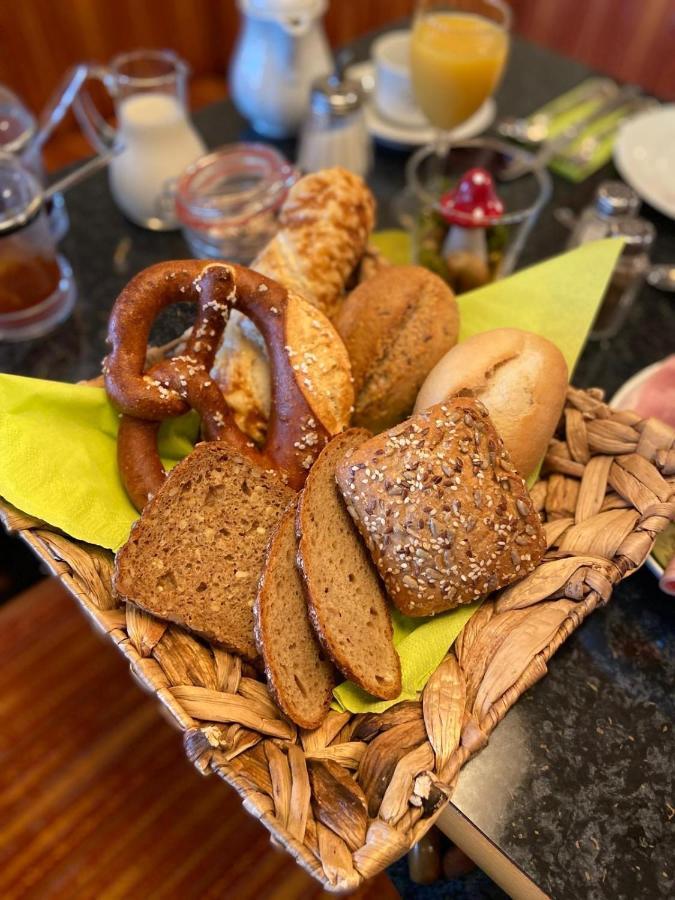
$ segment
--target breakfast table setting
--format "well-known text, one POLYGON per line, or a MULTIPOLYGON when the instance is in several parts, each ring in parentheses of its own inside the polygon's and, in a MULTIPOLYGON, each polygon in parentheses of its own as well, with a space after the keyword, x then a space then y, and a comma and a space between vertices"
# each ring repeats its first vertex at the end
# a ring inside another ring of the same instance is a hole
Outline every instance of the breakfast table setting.
MULTIPOLYGON (((675 264, 675 209, 667 191, 631 162, 635 142, 664 126, 649 118, 673 109, 518 36, 506 48, 497 41, 466 83, 497 85, 440 120, 433 90, 408 97, 400 76, 409 56, 408 20, 340 48, 336 74, 314 73, 310 111, 289 137, 276 117, 289 99, 254 109, 241 45, 230 78, 232 98, 198 111, 176 147, 192 162, 180 177, 137 180, 147 146, 121 165, 116 134, 84 97, 75 111, 103 163, 58 173, 46 209, 67 218, 52 246, 62 283, 61 310, 44 330, 14 336, 0 326, 0 494, 4 526, 21 536, 69 590, 182 732, 188 762, 229 782, 278 843, 330 891, 352 890, 408 852, 411 874, 438 843, 432 823, 512 897, 664 898, 673 894, 673 758, 675 623, 667 537, 673 510, 673 431, 660 422, 675 339, 675 296, 665 283, 675 264), (209 229, 211 192, 239 166, 264 179, 270 218, 258 215, 257 228, 209 229), (249 381, 262 364, 271 369, 271 397, 249 381), (662 379, 644 414, 632 411, 658 373, 662 379), (500 410, 490 385, 503 377, 509 408, 500 410), (514 366, 536 358, 537 388, 514 366), (191 556, 190 522, 200 537, 191 556), (305 289, 321 300, 308 308, 305 289)), ((92 75, 117 91, 118 128, 131 143, 140 124, 157 116, 177 130, 173 96, 124 95, 126 59, 92 75)), ((162 57, 163 78, 176 61, 162 57)), ((417 73, 434 61, 420 55, 417 73)))

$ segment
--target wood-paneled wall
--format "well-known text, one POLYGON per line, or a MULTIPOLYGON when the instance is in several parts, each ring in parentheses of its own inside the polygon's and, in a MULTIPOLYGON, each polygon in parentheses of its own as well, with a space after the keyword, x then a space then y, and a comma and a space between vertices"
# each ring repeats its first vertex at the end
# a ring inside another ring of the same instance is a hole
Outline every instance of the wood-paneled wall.
MULTIPOLYGON (((132 49, 171 47, 191 64, 193 76, 189 85, 193 109, 225 97, 228 64, 240 22, 235 0, 9 0, 0 0, 0 82, 12 87, 35 112, 43 106, 68 67, 82 60, 105 62, 118 53, 132 49)), ((634 82, 666 99, 675 100, 675 0, 512 0, 515 31, 538 43, 578 59, 621 80, 634 82)), ((368 31, 411 14, 416 0, 331 0, 325 25, 332 45, 337 47, 368 31)), ((45 163, 51 171, 92 152, 73 120, 67 122, 45 148, 45 163)))
MULTIPOLYGON (((19 0, 0 0, 0 81, 15 89, 34 110, 41 107, 68 66, 80 60, 106 61, 119 52, 136 47, 172 47, 190 62, 195 76, 224 77, 240 20, 234 0, 19 0)), ((511 0, 514 10, 515 30, 538 42, 582 60, 621 79, 636 82, 669 99, 675 99, 675 0, 511 0)), ((415 0, 331 0, 326 25, 331 42, 337 46, 364 32, 411 13, 415 0)))
POLYGON ((536 42, 579 60, 622 81, 636 83, 664 99, 675 100, 675 0, 511 0, 514 11, 516 31, 536 42))

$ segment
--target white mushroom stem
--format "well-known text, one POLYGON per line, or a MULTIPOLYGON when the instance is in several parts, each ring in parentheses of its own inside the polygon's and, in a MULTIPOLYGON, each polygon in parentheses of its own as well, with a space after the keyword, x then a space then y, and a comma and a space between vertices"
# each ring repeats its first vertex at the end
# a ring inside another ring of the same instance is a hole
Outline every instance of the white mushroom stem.
POLYGON ((467 228, 457 225, 452 225, 449 230, 445 238, 442 249, 442 255, 444 258, 454 251, 467 251, 479 258, 483 262, 487 262, 488 255, 487 250, 486 232, 484 228, 467 228))

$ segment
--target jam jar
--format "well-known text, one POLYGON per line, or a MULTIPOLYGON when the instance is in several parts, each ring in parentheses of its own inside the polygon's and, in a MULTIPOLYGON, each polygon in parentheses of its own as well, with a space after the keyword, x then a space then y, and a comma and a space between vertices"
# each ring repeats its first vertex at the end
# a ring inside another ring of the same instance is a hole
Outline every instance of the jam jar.
POLYGON ((278 213, 289 189, 298 177, 298 173, 279 152, 269 146, 253 143, 241 143, 221 147, 190 165, 178 180, 175 196, 176 211, 184 237, 194 255, 199 258, 225 259, 240 264, 249 264, 278 230, 278 213))

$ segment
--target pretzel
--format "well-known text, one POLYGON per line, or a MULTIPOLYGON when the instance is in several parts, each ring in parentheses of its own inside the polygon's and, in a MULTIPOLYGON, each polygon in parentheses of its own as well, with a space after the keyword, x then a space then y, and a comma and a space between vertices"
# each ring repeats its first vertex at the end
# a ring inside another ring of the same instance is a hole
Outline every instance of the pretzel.
POLYGON ((235 264, 192 260, 156 264, 140 273, 123 289, 113 308, 109 325, 109 341, 113 347, 104 363, 105 386, 110 399, 122 414, 118 435, 118 464, 124 487, 139 511, 161 485, 166 475, 157 451, 157 435, 160 421, 195 409, 200 415, 205 440, 225 440, 262 467, 276 469, 290 486, 300 490, 312 463, 331 435, 316 419, 298 382, 285 337, 289 299, 287 290, 272 280, 235 264), (231 308, 240 310, 253 321, 265 340, 272 376, 272 407, 266 442, 260 450, 239 430, 221 392, 209 372, 231 308), (184 300, 197 304, 197 317, 183 353, 144 369, 151 326, 162 309, 184 300))

